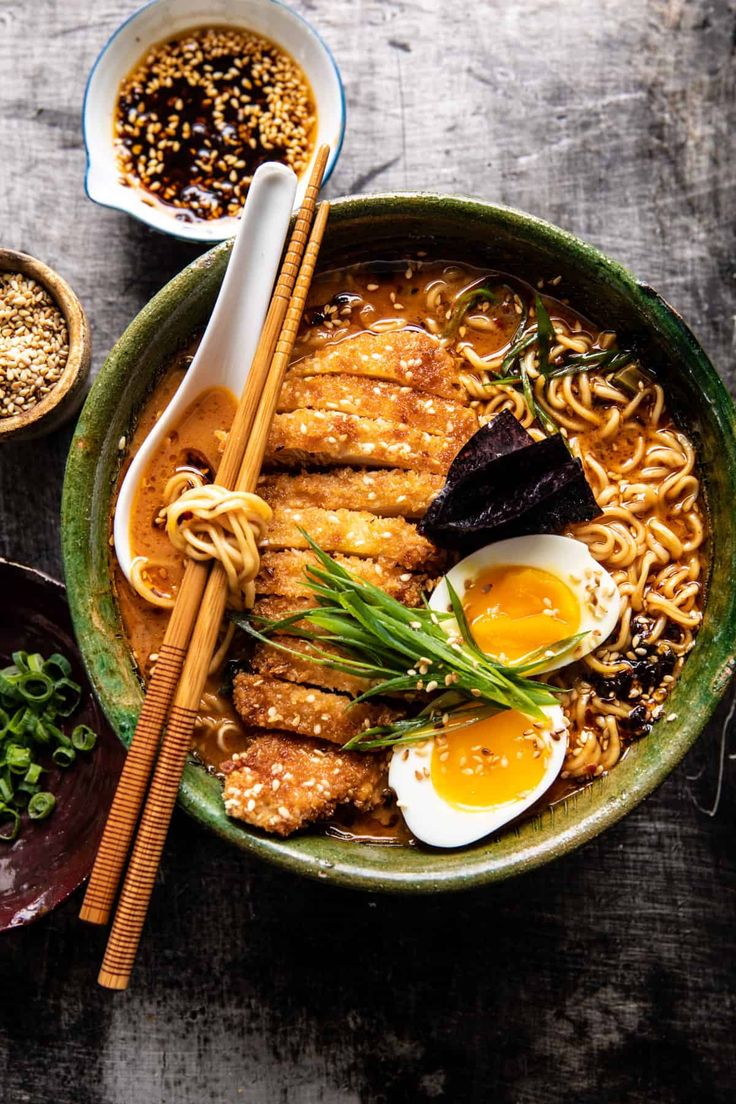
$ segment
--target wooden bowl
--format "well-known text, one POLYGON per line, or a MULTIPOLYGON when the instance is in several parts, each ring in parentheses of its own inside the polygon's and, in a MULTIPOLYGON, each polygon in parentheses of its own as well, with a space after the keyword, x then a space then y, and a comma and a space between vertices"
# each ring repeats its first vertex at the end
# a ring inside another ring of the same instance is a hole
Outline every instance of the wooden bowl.
MULTIPOLYGON (((675 416, 695 441, 713 537, 704 623, 668 703, 669 711, 608 775, 554 806, 464 848, 441 852, 430 848, 359 844, 308 832, 282 841, 226 817, 219 781, 194 762, 187 764, 178 799, 185 810, 227 842, 295 873, 370 891, 435 892, 468 888, 527 871, 571 851, 619 820, 661 783, 699 736, 736 669, 736 528, 732 522, 736 487, 736 411, 719 377, 687 326, 656 292, 589 245, 562 230, 524 213, 466 198, 431 194, 394 194, 334 200, 319 262, 321 269, 430 249, 434 255, 517 274, 531 283, 559 276, 564 292, 584 315, 616 330, 624 346, 633 341, 650 369, 665 382, 675 416)), ((62 540, 70 609, 91 682, 113 727, 127 744, 130 740, 142 700, 141 688, 123 631, 111 581, 109 517, 123 456, 118 441, 129 433, 159 371, 208 318, 226 268, 230 245, 225 243, 197 260, 163 288, 128 327, 103 366, 80 418, 67 468, 62 509, 62 540)))
POLYGON ((68 283, 52 269, 28 254, 0 248, 0 272, 20 273, 35 280, 42 285, 54 301, 66 320, 69 346, 68 358, 61 375, 52 390, 30 409, 14 416, 0 418, 0 443, 43 436, 61 425, 75 414, 82 402, 91 361, 91 339, 88 321, 82 305, 68 283))

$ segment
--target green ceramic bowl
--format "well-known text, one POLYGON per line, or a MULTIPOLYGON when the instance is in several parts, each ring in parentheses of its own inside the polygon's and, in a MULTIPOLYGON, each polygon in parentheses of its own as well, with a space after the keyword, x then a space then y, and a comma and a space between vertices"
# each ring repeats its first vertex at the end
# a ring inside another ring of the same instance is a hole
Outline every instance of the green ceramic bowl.
MULTIPOLYGON (((334 202, 320 260, 322 267, 402 255, 421 248, 436 256, 467 261, 515 273, 532 282, 562 275, 560 289, 584 314, 618 331, 624 343, 634 340, 646 364, 666 383, 670 402, 697 444, 715 539, 705 622, 668 707, 678 720, 659 723, 608 776, 548 811, 463 850, 449 852, 352 844, 315 834, 284 841, 270 838, 228 819, 223 812, 218 781, 193 764, 186 766, 179 802, 192 816, 232 844, 292 871, 367 890, 430 892, 461 889, 519 874, 572 850, 624 816, 665 778, 701 733, 736 665, 736 530, 731 522, 736 490, 735 410, 716 372, 684 323, 656 293, 590 246, 559 229, 520 212, 464 198, 402 194, 350 198, 334 202)), ((103 366, 81 415, 69 456, 63 499, 63 549, 69 600, 82 655, 107 716, 124 742, 130 741, 142 697, 110 585, 108 517, 121 459, 117 442, 127 434, 161 369, 184 341, 207 321, 230 254, 227 242, 195 261, 156 295, 126 330, 103 366)))

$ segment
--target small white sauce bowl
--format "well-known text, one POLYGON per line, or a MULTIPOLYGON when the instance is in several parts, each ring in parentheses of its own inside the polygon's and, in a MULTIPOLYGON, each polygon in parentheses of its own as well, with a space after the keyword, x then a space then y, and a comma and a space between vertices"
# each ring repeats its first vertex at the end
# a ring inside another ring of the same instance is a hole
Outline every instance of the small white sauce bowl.
MULTIPOLYGON (((233 236, 239 223, 235 217, 187 222, 176 218, 176 208, 166 208, 140 188, 123 184, 115 150, 114 122, 119 86, 153 45, 200 27, 233 27, 266 37, 290 54, 301 67, 313 91, 317 113, 317 130, 313 158, 319 146, 328 142, 331 151, 324 178, 328 180, 341 150, 345 126, 345 95, 339 71, 329 48, 309 23, 279 0, 152 0, 127 19, 112 36, 97 58, 88 78, 83 109, 83 129, 87 160, 85 187, 88 197, 100 205, 124 211, 155 229, 183 240, 211 244, 233 236)), ((299 179, 295 203, 298 207, 304 196, 312 160, 299 179)))

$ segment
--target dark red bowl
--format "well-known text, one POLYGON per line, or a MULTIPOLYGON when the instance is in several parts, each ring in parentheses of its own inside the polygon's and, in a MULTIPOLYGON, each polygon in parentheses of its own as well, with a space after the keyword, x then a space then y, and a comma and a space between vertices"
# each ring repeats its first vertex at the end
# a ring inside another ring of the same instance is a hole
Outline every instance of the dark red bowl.
POLYGON ((64 585, 41 572, 0 559, 0 666, 8 665, 13 650, 37 651, 47 655, 57 650, 68 657, 73 666, 73 677, 83 688, 82 703, 72 722, 89 724, 98 734, 97 746, 89 755, 81 754, 72 768, 66 771, 54 768, 44 777, 44 786, 57 796, 57 806, 48 819, 34 823, 24 816, 20 836, 11 844, 0 842, 0 931, 26 924, 46 914, 71 894, 89 874, 124 758, 123 748, 107 724, 91 690, 74 639, 64 585))

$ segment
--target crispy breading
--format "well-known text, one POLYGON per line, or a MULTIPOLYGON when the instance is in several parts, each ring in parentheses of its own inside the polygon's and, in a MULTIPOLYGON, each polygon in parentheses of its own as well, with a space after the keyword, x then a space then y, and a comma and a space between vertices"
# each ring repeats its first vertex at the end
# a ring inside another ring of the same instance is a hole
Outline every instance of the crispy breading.
POLYGON ((362 703, 352 705, 349 697, 257 675, 240 672, 234 679, 234 704, 239 715, 248 726, 294 732, 300 735, 319 738, 341 745, 367 728, 392 722, 398 715, 395 711, 381 705, 362 703))
POLYGON ((313 822, 330 818, 340 804, 351 803, 361 810, 368 811, 380 805, 387 796, 386 754, 365 754, 348 752, 321 745, 316 741, 275 732, 256 737, 247 749, 221 766, 225 774, 224 801, 227 814, 266 831, 282 836, 287 836, 313 822))
POLYGON ((292 596, 282 596, 275 593, 271 595, 267 594, 258 597, 253 607, 247 613, 272 620, 279 620, 295 612, 316 607, 316 600, 308 591, 302 591, 292 596))
MULTIPOLYGON (((273 645, 257 644, 251 659, 251 667, 257 674, 356 696, 368 689, 370 685, 369 680, 314 662, 315 646, 309 641, 275 634, 272 638, 273 645), (275 646, 279 644, 289 648, 298 655, 288 653, 275 646)), ((328 652, 337 656, 344 655, 337 648, 319 644, 320 651, 328 652)))
POLYGON ((340 466, 328 472, 274 473, 261 476, 257 489, 258 493, 272 507, 286 505, 297 508, 308 506, 326 506, 331 509, 365 510, 382 517, 397 517, 418 518, 424 515, 432 500, 440 491, 444 483, 443 477, 435 474, 388 469, 365 471, 340 466))
MULTIPOLYGON (((424 591, 430 588, 434 578, 431 574, 414 574, 399 567, 388 559, 363 559, 335 554, 334 560, 359 577, 374 584, 407 606, 417 606, 421 604, 424 591)), ((256 591, 258 595, 273 595, 287 598, 302 596, 307 592, 305 571, 307 567, 316 565, 317 561, 313 553, 299 550, 286 550, 281 552, 265 551, 261 558, 260 572, 256 579, 256 591)))
POLYGON ((458 438, 463 443, 479 428, 476 413, 468 406, 416 390, 411 387, 353 375, 318 375, 306 377, 287 373, 279 398, 277 409, 280 413, 303 409, 333 411, 373 418, 383 418, 399 424, 410 424, 413 428, 443 437, 458 438))
MULTIPOLYGON (((407 330, 384 335, 363 334, 317 353, 289 369, 270 432, 265 461, 270 467, 321 466, 331 471, 263 475, 258 489, 275 511, 264 542, 253 615, 275 620, 310 609, 316 599, 306 589, 305 568, 317 562, 300 530, 305 530, 339 563, 407 605, 417 607, 446 559, 405 518, 421 517, 440 488, 451 461, 477 427, 476 414, 466 407, 453 358, 429 334, 407 330)), ((349 802, 366 811, 380 804, 386 795, 386 756, 347 752, 315 742, 314 737, 339 746, 368 727, 391 723, 401 714, 376 702, 354 704, 352 699, 366 687, 364 681, 314 662, 311 642, 291 637, 287 626, 274 641, 286 641, 299 655, 284 653, 270 643, 255 645, 249 673, 239 672, 234 681, 234 705, 247 727, 258 733, 249 748, 225 765, 225 803, 228 814, 284 836, 315 820, 331 816, 338 804, 349 802)), ((294 629, 314 628, 309 621, 300 620, 294 629)))
POLYGON ((295 411, 275 415, 271 423, 265 457, 266 464, 272 466, 300 466, 314 464, 322 466, 353 465, 368 467, 387 467, 423 471, 444 475, 463 444, 457 437, 447 439, 381 418, 372 419, 338 412, 299 409, 295 411))
POLYGON ((384 557, 409 570, 430 570, 441 567, 446 561, 446 555, 420 534, 413 525, 402 518, 379 518, 365 511, 329 510, 316 507, 293 508, 289 506, 276 506, 260 546, 262 550, 309 549, 305 531, 325 552, 372 559, 384 557))
POLYGON ((455 361, 434 337, 421 330, 406 329, 383 334, 361 333, 324 348, 298 362, 290 368, 290 377, 329 374, 346 374, 388 381, 447 398, 462 401, 464 396, 460 385, 455 361))

